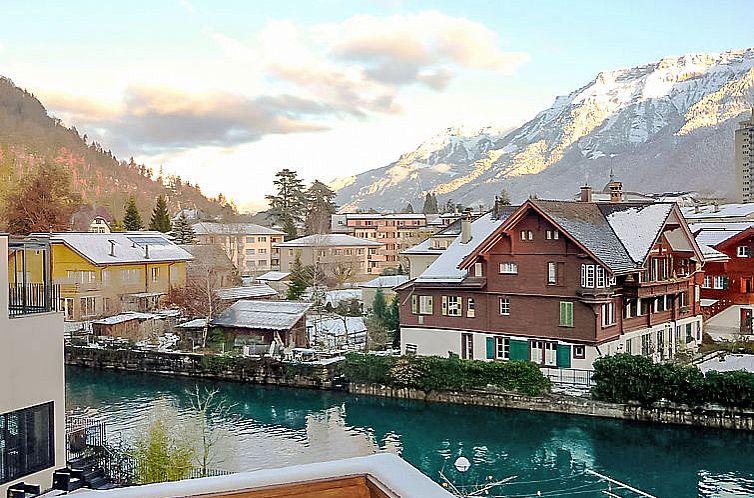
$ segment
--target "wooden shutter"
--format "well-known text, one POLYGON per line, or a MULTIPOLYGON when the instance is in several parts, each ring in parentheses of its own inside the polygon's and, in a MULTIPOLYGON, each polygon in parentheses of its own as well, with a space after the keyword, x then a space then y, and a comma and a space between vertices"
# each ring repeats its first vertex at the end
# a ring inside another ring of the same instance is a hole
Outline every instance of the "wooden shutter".
POLYGON ((416 294, 412 294, 411 305, 411 310, 412 314, 417 314, 418 312, 418 297, 416 294))
POLYGON ((560 326, 573 326, 573 303, 569 302, 561 301, 560 304, 560 326))
POLYGON ((446 296, 442 296, 441 310, 441 314, 443 315, 447 315, 448 307, 448 297, 446 296))
POLYGON ((489 335, 486 339, 486 358, 489 359, 494 359, 495 355, 495 349, 494 338, 490 336, 489 335))
POLYGON ((556 359, 556 363, 558 368, 571 368, 571 345, 562 345, 557 345, 556 359))
POLYGON ((530 361, 529 342, 525 340, 513 340, 512 338, 509 342, 509 359, 511 360, 530 361))

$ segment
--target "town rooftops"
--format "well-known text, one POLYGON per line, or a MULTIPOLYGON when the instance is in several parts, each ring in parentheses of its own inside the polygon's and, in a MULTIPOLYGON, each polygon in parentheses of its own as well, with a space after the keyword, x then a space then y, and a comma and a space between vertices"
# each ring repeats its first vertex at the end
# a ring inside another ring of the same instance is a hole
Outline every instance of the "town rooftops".
POLYGON ((280 281, 284 280, 290 276, 290 272, 274 271, 269 271, 255 278, 260 281, 280 281))
POLYGON ((103 325, 113 325, 134 320, 138 320, 140 321, 152 319, 158 319, 163 317, 151 313, 129 312, 120 314, 92 321, 92 324, 103 325))
POLYGON ((240 328, 286 331, 292 329, 311 307, 312 303, 284 301, 272 301, 242 300, 236 302, 212 320, 211 325, 240 328))
POLYGON ((727 219, 743 219, 754 218, 754 203, 732 203, 730 204, 714 205, 709 205, 694 207, 687 207, 682 209, 684 217, 689 220, 714 218, 727 219))
POLYGON ((367 246, 373 246, 375 247, 383 245, 381 243, 345 234, 315 234, 276 244, 275 247, 333 247, 356 246, 362 247, 367 246))
POLYGON ((234 235, 284 235, 284 232, 271 228, 252 223, 227 223, 205 222, 200 222, 192 225, 194 232, 198 235, 213 235, 217 234, 234 235))
POLYGON ((347 219, 426 219, 426 215, 422 213, 391 213, 385 214, 375 213, 371 214, 367 213, 346 213, 345 215, 347 219))
POLYGON ((95 265, 138 263, 149 263, 187 261, 194 259, 192 255, 168 239, 166 235, 160 232, 144 232, 126 232, 104 233, 81 232, 57 233, 50 234, 51 243, 62 243, 95 265))
POLYGON ((392 275, 390 276, 380 276, 366 282, 359 284, 359 287, 364 288, 387 289, 391 289, 408 281, 409 277, 406 275, 392 275))
POLYGON ((269 286, 265 284, 256 284, 256 285, 228 288, 224 288, 215 290, 216 296, 221 300, 232 300, 256 298, 277 296, 277 292, 269 286))

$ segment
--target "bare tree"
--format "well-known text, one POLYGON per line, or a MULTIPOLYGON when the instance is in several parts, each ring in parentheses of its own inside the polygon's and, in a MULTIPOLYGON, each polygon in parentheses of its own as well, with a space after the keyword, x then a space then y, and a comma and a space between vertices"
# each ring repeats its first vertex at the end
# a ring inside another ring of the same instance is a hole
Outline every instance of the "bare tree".
POLYGON ((198 434, 201 440, 201 445, 199 457, 199 465, 202 476, 207 476, 210 465, 216 463, 213 449, 224 434, 218 428, 220 421, 226 421, 231 418, 231 411, 235 405, 227 403, 226 399, 222 397, 218 389, 200 391, 199 387, 195 386, 194 391, 187 391, 190 397, 192 407, 196 420, 198 434))

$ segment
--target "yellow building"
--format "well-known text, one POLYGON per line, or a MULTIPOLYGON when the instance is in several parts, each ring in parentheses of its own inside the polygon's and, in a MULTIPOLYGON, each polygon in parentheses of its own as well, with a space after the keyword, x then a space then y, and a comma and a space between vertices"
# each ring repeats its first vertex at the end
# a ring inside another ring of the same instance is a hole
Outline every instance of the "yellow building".
POLYGON ((168 293, 171 288, 186 285, 186 264, 193 256, 166 238, 164 234, 158 232, 82 233, 57 233, 50 236, 52 248, 52 282, 59 287, 60 307, 68 320, 83 320, 112 315, 125 311, 149 311, 158 308, 161 297, 168 293))

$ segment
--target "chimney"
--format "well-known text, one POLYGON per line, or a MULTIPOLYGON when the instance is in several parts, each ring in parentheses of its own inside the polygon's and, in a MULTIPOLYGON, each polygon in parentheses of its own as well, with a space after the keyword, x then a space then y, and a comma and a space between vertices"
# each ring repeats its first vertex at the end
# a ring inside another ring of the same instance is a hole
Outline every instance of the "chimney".
POLYGON ((470 213, 466 212, 461 220, 461 243, 467 244, 466 243, 470 242, 472 237, 471 232, 471 218, 470 213))
POLYGON ((719 203, 718 201, 714 201, 713 206, 713 212, 719 212, 719 203))
POLYGON ((622 201, 623 197, 622 182, 618 181, 611 181, 609 185, 610 197, 610 203, 618 203, 622 201))
POLYGON ((694 213, 697 214, 701 211, 700 210, 699 204, 695 204, 694 207, 694 213))
POLYGON ((107 241, 110 243, 110 251, 109 255, 112 257, 115 257, 115 241, 111 239, 107 241))
POLYGON ((496 220, 500 218, 501 208, 501 204, 499 196, 496 195, 494 199, 492 214, 492 218, 496 220))
POLYGON ((149 245, 145 245, 145 259, 149 259, 150 258, 149 253, 149 245))
POLYGON ((580 201, 583 202, 588 202, 586 203, 592 202, 592 194, 593 190, 591 186, 587 185, 585 185, 580 187, 580 201))

